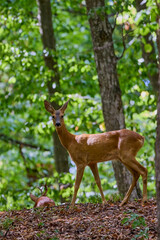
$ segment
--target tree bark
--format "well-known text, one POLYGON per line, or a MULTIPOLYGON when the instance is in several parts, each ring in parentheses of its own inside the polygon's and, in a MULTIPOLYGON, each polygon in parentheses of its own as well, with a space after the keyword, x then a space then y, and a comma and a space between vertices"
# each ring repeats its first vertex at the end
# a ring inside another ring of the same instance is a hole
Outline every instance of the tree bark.
MULTIPOLYGON (((157 210, 158 224, 157 228, 158 234, 158 240, 160 240, 160 65, 159 67, 159 92, 158 96, 157 111, 157 127, 156 134, 157 132, 156 143, 156 148, 155 163, 156 179, 156 188, 157 204, 157 210)), ((160 56, 160 51, 159 54, 160 56)))
MULTIPOLYGON (((91 32, 95 59, 99 82, 103 113, 106 129, 108 131, 116 130, 125 128, 125 123, 122 103, 121 96, 121 92, 117 75, 116 64, 117 66, 117 59, 115 55, 112 36, 112 28, 108 20, 108 16, 105 12, 105 4, 104 0, 86 0, 87 13, 88 15, 91 32)), ((120 194, 124 196, 130 185, 132 180, 132 176, 125 167, 125 166, 118 161, 112 161, 113 167, 118 188, 120 194)), ((132 193, 132 199, 141 197, 141 192, 138 184, 132 193)))
MULTIPOLYGON (((148 73, 148 77, 152 86, 153 90, 157 96, 158 86, 158 71, 156 71, 151 74, 150 71, 151 73, 150 69, 151 67, 148 67, 148 65, 151 65, 153 70, 154 69, 158 69, 158 65, 156 57, 156 52, 154 44, 151 33, 146 34, 148 35, 143 36, 146 42, 146 44, 150 44, 152 48, 151 52, 147 52, 145 51, 145 47, 144 43, 141 42, 142 50, 142 55, 144 59, 145 64, 148 70, 147 75, 148 73)), ((147 9, 146 3, 145 1, 142 5, 142 0, 136 0, 135 3, 135 4, 137 11, 138 12, 142 10, 147 9)))
POLYGON ((156 239, 160 240, 160 4, 157 3, 157 6, 159 10, 159 15, 157 19, 158 25, 159 25, 159 29, 157 31, 157 40, 158 52, 159 56, 158 57, 159 61, 159 65, 158 67, 159 71, 158 86, 159 86, 158 91, 159 89, 158 94, 157 113, 157 125, 156 134, 157 132, 156 141, 156 147, 155 164, 156 180, 156 184, 157 202, 157 214, 158 222, 157 226, 158 238, 156 239))
MULTIPOLYGON (((38 8, 38 18, 40 26, 40 32, 42 40, 43 46, 43 55, 46 67, 52 72, 52 74, 50 78, 48 78, 47 84, 49 96, 53 96, 55 92, 60 91, 60 76, 58 66, 56 48, 56 42, 54 34, 54 32, 52 24, 52 16, 50 0, 37 0, 38 8), (55 85, 53 89, 53 84, 55 85)), ((67 151, 64 148, 61 144, 59 140, 56 132, 54 130, 53 135, 54 149, 55 163, 56 169, 58 173, 65 172, 69 172, 68 157, 67 151)), ((56 109, 60 107, 56 104, 56 103, 52 102, 53 105, 56 109)))

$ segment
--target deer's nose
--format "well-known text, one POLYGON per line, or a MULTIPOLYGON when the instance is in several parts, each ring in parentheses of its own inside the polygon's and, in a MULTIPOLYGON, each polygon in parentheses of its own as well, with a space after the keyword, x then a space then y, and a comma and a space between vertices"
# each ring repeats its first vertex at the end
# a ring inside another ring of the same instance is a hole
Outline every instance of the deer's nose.
POLYGON ((60 122, 56 122, 55 126, 59 127, 60 126, 61 126, 60 122))

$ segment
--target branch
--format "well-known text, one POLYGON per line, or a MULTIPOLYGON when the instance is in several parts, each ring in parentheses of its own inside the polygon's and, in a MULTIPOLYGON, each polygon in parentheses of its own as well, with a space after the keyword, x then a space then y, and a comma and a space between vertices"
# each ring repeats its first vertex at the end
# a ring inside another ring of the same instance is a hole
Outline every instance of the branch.
POLYGON ((34 168, 30 168, 28 164, 27 165, 27 161, 24 154, 22 150, 24 146, 21 144, 19 146, 19 151, 21 156, 23 160, 24 165, 26 170, 28 180, 29 180, 28 184, 30 187, 30 183, 31 183, 35 180, 33 179, 37 179, 38 177, 38 173, 39 173, 35 164, 34 168))
POLYGON ((60 9, 63 11, 71 13, 75 15, 77 15, 77 14, 81 16, 87 16, 87 14, 79 10, 78 12, 78 10, 70 9, 60 9))
POLYGON ((156 4, 158 9, 160 9, 160 2, 159 4, 157 0, 156 0, 156 4))
POLYGON ((112 32, 113 32, 116 26, 116 22, 119 14, 119 12, 117 12, 116 15, 113 27, 112 28, 112 32))
POLYGON ((17 140, 14 139, 7 136, 7 135, 0 133, 0 140, 4 141, 5 142, 10 143, 14 145, 20 145, 18 146, 28 147, 39 150, 44 151, 49 151, 51 150, 43 147, 44 146, 39 146, 32 144, 31 144, 17 140))
POLYGON ((119 57, 117 56, 116 55, 117 60, 120 60, 123 56, 126 49, 125 38, 126 40, 126 38, 123 33, 123 29, 124 23, 122 26, 122 37, 123 49, 122 53, 119 57))
POLYGON ((26 160, 22 150, 23 146, 21 143, 19 146, 19 151, 21 156, 22 156, 24 162, 25 168, 27 164, 26 165, 26 160))

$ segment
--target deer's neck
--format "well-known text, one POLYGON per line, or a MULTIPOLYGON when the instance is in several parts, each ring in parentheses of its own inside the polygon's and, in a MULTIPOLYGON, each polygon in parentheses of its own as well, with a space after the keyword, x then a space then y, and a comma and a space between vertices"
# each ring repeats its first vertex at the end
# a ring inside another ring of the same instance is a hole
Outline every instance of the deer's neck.
POLYGON ((75 137, 75 136, 68 131, 65 126, 65 124, 63 124, 60 128, 56 128, 57 133, 62 144, 67 150, 69 146, 72 141, 75 137))

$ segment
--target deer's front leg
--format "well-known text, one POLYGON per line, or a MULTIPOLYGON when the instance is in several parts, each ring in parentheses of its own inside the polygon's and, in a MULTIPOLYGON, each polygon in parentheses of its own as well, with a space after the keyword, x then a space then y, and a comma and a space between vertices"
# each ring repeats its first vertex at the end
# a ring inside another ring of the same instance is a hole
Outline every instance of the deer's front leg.
POLYGON ((95 179, 97 185, 100 191, 100 192, 102 199, 103 204, 106 204, 107 203, 105 198, 103 192, 100 179, 98 170, 97 163, 93 163, 88 166, 90 167, 95 179))
POLYGON ((75 203, 78 190, 82 179, 85 167, 86 166, 81 165, 77 166, 77 168, 76 179, 74 189, 74 193, 71 204, 73 206, 75 203))

